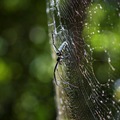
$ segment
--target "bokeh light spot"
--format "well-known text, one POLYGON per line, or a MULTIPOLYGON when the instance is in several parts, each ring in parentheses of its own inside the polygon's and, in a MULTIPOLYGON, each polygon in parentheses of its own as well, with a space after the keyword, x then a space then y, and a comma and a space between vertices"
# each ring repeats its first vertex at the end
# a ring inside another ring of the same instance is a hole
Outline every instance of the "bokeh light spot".
POLYGON ((37 27, 32 28, 29 35, 31 41, 35 44, 39 44, 43 43, 43 42, 46 38, 46 33, 44 28, 42 27, 37 26, 37 27))
POLYGON ((37 98, 30 93, 29 92, 25 92, 17 102, 14 109, 15 109, 15 113, 18 117, 19 115, 19 120, 23 120, 28 119, 30 120, 32 118, 33 120, 34 116, 38 110, 39 108, 39 102, 37 98), (27 113, 29 114, 26 114, 27 113))
POLYGON ((12 76, 12 72, 8 64, 4 62, 4 61, 0 59, 0 81, 5 81, 10 80, 12 76))
POLYGON ((40 55, 42 56, 38 56, 31 62, 30 67, 30 73, 35 77, 42 82, 46 82, 45 83, 50 81, 51 80, 47 78, 50 77, 53 71, 53 67, 51 63, 52 62, 49 56, 45 55, 40 55))

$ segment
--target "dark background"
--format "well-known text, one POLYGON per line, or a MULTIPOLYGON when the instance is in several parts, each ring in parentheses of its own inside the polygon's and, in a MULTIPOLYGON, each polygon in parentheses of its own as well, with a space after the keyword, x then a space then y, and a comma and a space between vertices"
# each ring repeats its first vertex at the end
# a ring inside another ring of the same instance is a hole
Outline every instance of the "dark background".
POLYGON ((53 78, 53 64, 51 56, 50 47, 48 37, 47 19, 46 10, 46 0, 0 0, 0 120, 54 120, 55 118, 54 92, 52 80, 53 78))

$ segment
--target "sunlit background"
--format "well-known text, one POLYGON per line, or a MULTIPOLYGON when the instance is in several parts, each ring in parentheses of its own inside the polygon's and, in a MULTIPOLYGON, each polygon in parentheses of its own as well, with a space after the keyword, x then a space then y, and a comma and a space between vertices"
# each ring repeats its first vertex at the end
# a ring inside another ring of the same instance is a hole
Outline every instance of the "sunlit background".
POLYGON ((46 10, 46 0, 0 0, 0 120, 54 120, 55 118, 54 92, 52 80, 53 78, 53 66, 52 62, 49 42, 48 37, 47 19, 46 10))

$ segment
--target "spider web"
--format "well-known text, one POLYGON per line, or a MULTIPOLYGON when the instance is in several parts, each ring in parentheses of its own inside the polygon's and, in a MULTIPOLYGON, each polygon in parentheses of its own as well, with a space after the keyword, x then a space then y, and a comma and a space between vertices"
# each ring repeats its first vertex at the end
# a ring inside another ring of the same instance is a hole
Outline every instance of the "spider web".
POLYGON ((47 12, 49 13, 48 17, 49 21, 50 33, 52 33, 55 44, 57 48, 65 41, 68 43, 67 48, 62 52, 64 60, 57 66, 56 73, 57 82, 59 83, 59 87, 68 88, 64 90, 65 94, 69 99, 66 100, 66 97, 61 98, 62 104, 64 104, 62 110, 64 115, 64 112, 68 111, 68 115, 70 120, 120 120, 120 103, 119 105, 120 99, 120 32, 119 34, 120 28, 120 4, 119 0, 85 0, 49 0, 48 5, 47 12))

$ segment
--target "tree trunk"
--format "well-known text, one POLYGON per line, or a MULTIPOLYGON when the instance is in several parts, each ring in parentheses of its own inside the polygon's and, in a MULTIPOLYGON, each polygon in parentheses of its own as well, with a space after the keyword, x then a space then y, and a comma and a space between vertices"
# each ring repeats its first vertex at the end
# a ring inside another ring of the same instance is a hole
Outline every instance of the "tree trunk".
MULTIPOLYGON (((66 42, 67 44, 62 50, 58 49, 57 52, 61 52, 61 54, 57 56, 54 51, 52 55, 59 58, 57 62, 55 70, 54 69, 55 74, 54 79, 56 79, 55 87, 56 89, 56 101, 58 110, 58 115, 57 119, 60 120, 109 120, 107 119, 116 120, 120 120, 120 107, 118 103, 118 99, 120 96, 116 96, 116 89, 115 91, 114 86, 120 77, 119 73, 120 71, 118 63, 119 63, 120 57, 115 64, 116 59, 113 58, 113 54, 117 57, 119 53, 115 52, 113 53, 110 47, 108 43, 104 48, 104 42, 110 38, 106 38, 112 35, 116 36, 114 35, 118 34, 114 32, 112 28, 116 25, 115 30, 118 25, 119 27, 119 18, 118 14, 120 14, 120 4, 117 0, 113 2, 113 1, 109 0, 105 1, 95 0, 97 1, 85 0, 51 0, 48 4, 48 10, 49 14, 48 16, 50 29, 51 39, 52 37, 51 44, 53 44, 53 40, 55 45, 54 47, 59 48, 63 42, 66 42), (99 44, 100 43, 99 39, 103 39, 103 35, 104 33, 108 34, 103 42, 99 44), (104 31, 102 34, 102 30, 104 31), (117 72, 116 74, 115 69, 117 72), (108 26, 111 25, 111 27, 108 26)), ((115 47, 118 43, 115 43, 115 47)), ((118 37, 120 38, 119 32, 118 37)))

